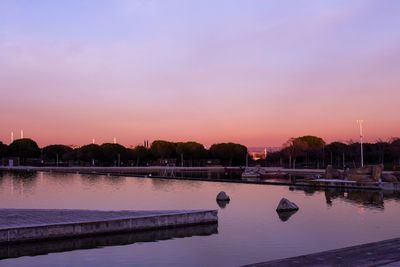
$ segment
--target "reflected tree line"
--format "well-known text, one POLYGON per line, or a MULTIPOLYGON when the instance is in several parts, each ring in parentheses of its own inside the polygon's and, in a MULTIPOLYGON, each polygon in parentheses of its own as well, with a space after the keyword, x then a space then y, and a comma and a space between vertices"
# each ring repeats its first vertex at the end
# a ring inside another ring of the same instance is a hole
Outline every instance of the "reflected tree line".
POLYGON ((243 145, 232 143, 221 143, 212 145, 208 150, 202 144, 195 142, 172 142, 161 140, 156 140, 149 146, 140 145, 133 148, 128 148, 116 143, 90 144, 75 148, 65 145, 59 144, 51 145, 40 148, 34 140, 25 138, 16 140, 9 145, 4 144, 0 141, 0 159, 3 159, 3 164, 8 164, 8 159, 17 159, 21 165, 71 165, 94 166, 145 166, 149 165, 194 166, 214 165, 237 166, 244 165, 246 160, 247 148, 243 145))
MULTIPOLYGON (((325 168, 328 164, 336 168, 344 168, 348 167, 352 168, 359 167, 361 160, 361 149, 360 143, 351 141, 346 143, 340 142, 334 142, 327 144, 322 138, 314 136, 301 136, 303 137, 292 138, 287 141, 280 150, 269 154, 263 163, 267 166, 282 166, 292 168, 325 168)), ((400 163, 400 138, 392 138, 391 140, 385 141, 380 140, 375 143, 367 143, 363 144, 364 164, 383 164, 387 170, 394 170, 399 169, 400 163)))
POLYGON ((306 195, 311 196, 315 194, 315 193, 324 192, 326 204, 329 206, 333 206, 335 200, 341 200, 351 204, 356 204, 366 208, 375 209, 384 209, 384 205, 385 201, 393 200, 399 202, 400 202, 400 192, 396 191, 384 191, 348 189, 328 188, 320 188, 306 187, 296 186, 294 187, 290 187, 290 190, 303 191, 306 195))

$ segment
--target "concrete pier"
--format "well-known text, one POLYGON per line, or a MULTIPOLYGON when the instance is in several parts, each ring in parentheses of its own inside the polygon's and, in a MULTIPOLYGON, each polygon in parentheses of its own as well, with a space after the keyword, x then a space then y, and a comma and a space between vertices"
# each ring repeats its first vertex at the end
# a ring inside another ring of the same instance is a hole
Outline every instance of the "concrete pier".
POLYGON ((129 232, 134 232, 153 229, 161 229, 202 224, 216 223, 218 219, 216 210, 189 210, 167 211, 102 211, 80 210, 53 210, 19 209, 0 209, 0 245, 30 241, 39 241, 53 239, 78 237, 112 233, 129 232))
POLYGON ((388 240, 349 247, 301 256, 255 264, 247 265, 253 267, 267 267, 294 266, 299 267, 318 266, 394 266, 400 266, 400 238, 388 240))

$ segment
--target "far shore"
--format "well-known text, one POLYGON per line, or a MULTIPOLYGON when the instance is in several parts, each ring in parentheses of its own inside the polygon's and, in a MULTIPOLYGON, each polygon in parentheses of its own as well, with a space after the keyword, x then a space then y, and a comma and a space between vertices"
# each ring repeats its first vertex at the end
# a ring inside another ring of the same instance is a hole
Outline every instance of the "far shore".
MULTIPOLYGON (((233 167, 216 166, 198 167, 163 166, 123 167, 114 167, 92 166, 71 166, 67 167, 47 166, 0 166, 0 170, 19 171, 55 171, 78 172, 86 172, 88 171, 106 173, 131 173, 151 171, 164 171, 191 172, 189 171, 197 172, 208 171, 212 172, 241 171, 244 167, 233 166, 233 167)), ((299 175, 316 175, 325 173, 325 169, 291 169, 280 167, 248 167, 251 168, 259 168, 269 173, 275 173, 299 175)), ((391 174, 400 173, 399 171, 382 171, 386 174, 391 174)))

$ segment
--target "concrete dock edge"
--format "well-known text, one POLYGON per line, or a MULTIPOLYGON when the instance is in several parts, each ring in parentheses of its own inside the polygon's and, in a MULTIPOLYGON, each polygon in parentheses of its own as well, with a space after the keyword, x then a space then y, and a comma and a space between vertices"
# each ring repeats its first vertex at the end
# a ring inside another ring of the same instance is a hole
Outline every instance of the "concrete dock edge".
POLYGON ((87 222, 73 222, 27 226, 4 228, 0 228, 0 244, 6 244, 30 241, 38 241, 52 239, 66 238, 104 234, 110 233, 131 232, 154 229, 159 229, 202 224, 217 223, 218 219, 217 210, 202 210, 200 211, 185 211, 167 212, 164 214, 160 214, 140 216, 133 216, 129 218, 99 220, 87 222))
POLYGON ((306 255, 257 263, 244 266, 245 267, 289 267, 294 266, 299 267, 320 266, 318 267, 337 266, 400 266, 400 238, 386 240, 338 249, 320 252, 306 255))

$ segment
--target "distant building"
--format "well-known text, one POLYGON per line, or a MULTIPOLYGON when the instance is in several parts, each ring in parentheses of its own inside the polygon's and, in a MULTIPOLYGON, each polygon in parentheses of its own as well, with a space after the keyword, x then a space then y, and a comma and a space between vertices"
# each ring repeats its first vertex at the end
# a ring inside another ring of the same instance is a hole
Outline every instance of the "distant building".
POLYGON ((254 160, 266 159, 269 153, 275 152, 280 150, 282 148, 278 147, 250 147, 248 149, 250 157, 254 160))

